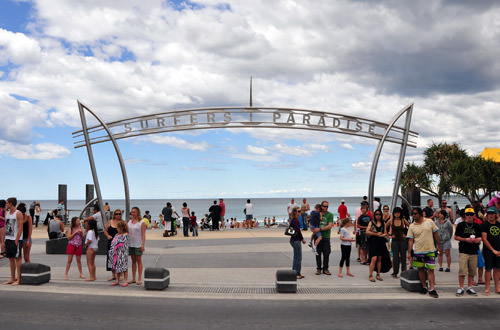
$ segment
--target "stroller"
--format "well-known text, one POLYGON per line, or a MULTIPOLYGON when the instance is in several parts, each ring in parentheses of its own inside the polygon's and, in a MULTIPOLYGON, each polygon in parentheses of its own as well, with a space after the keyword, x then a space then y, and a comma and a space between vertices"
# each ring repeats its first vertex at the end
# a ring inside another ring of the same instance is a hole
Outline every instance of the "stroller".
POLYGON ((211 215, 207 215, 200 225, 200 229, 203 230, 208 229, 210 232, 212 229, 211 220, 211 215))

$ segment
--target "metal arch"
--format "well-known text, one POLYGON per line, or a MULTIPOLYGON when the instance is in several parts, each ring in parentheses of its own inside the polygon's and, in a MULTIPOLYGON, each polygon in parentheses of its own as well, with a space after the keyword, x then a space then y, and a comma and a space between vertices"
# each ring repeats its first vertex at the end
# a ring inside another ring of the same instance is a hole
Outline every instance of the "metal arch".
POLYGON ((86 110, 96 118, 105 130, 113 144, 121 169, 124 187, 125 197, 125 218, 128 222, 130 211, 130 200, 128 180, 125 167, 121 153, 117 143, 113 136, 113 135, 108 126, 90 109, 78 100, 77 101, 80 113, 80 117, 82 122, 82 128, 84 136, 93 178, 97 197, 103 221, 103 228, 105 225, 104 220, 107 220, 104 210, 102 197, 97 175, 95 164, 85 117, 84 109, 86 110))
POLYGON ((86 146, 100 206, 103 211, 101 194, 91 148, 92 144, 112 141, 121 167, 124 184, 126 203, 126 217, 128 221, 130 210, 130 203, 127 176, 123 160, 116 141, 118 139, 151 134, 186 130, 222 128, 245 128, 250 127, 273 128, 304 129, 352 135, 379 140, 372 165, 368 192, 370 207, 373 208, 374 186, 376 171, 381 151, 385 142, 397 143, 401 145, 398 167, 392 199, 391 208, 394 208, 397 198, 401 173, 407 146, 416 147, 416 141, 408 141, 409 137, 416 138, 419 134, 410 130, 411 117, 413 108, 413 103, 400 110, 393 118, 389 124, 349 115, 315 110, 268 107, 255 108, 251 107, 219 107, 175 110, 149 115, 138 116, 111 122, 105 124, 95 113, 78 101, 82 123, 82 130, 73 132, 73 138, 84 135, 84 141, 76 141, 74 148, 86 146), (309 123, 295 123, 294 119, 292 124, 281 122, 254 121, 253 114, 273 114, 273 113, 294 115, 308 115, 320 116, 323 121, 321 128, 319 122, 315 126, 309 123), (238 115, 249 114, 249 121, 233 122, 230 118, 228 122, 214 122, 213 119, 216 113, 223 114, 228 111, 234 112, 238 115), (194 115, 207 115, 207 122, 192 124, 179 124, 174 117, 178 115, 194 115), (115 128, 119 125, 128 125, 141 122, 141 129, 132 133, 128 131, 113 134, 109 127, 115 128), (154 128, 148 128, 147 120, 160 120, 171 116, 174 120, 174 124, 169 127, 164 125, 154 128), (347 128, 339 128, 334 124, 333 130, 325 125, 325 117, 334 120, 347 120, 347 128), (84 109, 90 112, 101 124, 87 127, 84 113, 84 109), (350 121, 370 127, 368 132, 349 128, 350 121), (404 128, 395 126, 396 122, 405 112, 407 116, 404 128), (94 134, 104 129, 107 135, 90 138, 89 133, 94 134), (372 126, 384 130, 383 135, 373 132, 372 126), (389 133, 402 134, 402 139, 389 133), (142 121, 146 121, 146 128, 142 127, 142 121), (209 113, 212 119, 208 120, 209 113))
POLYGON ((374 187, 376 172, 382 148, 390 131, 400 117, 405 113, 406 113, 403 142, 401 145, 401 149, 398 164, 395 183, 390 207, 392 212, 395 206, 397 200, 400 178, 408 140, 409 130, 413 108, 413 102, 398 112, 393 118, 389 124, 383 136, 380 140, 377 146, 372 164, 368 192, 369 209, 373 210, 374 187))
MULTIPOLYGON (((186 130, 224 128, 239 128, 246 127, 304 129, 351 135, 380 140, 387 127, 387 123, 364 118, 336 113, 315 110, 280 108, 240 108, 236 107, 228 108, 218 107, 220 108, 202 108, 177 110, 128 118, 107 123, 108 127, 114 129, 113 136, 116 140, 126 138, 159 133, 166 133, 186 130), (316 119, 318 123, 309 123, 316 119), (220 116, 217 120, 215 116, 220 116)), ((93 135, 90 139, 90 145, 110 141, 109 134, 96 136, 103 130, 102 125, 95 125, 87 129, 88 133, 93 135)), ((393 125, 389 130, 391 135, 386 136, 386 141, 403 145, 402 135, 406 132, 404 128, 393 125)), ((77 139, 74 143, 75 148, 86 146, 85 141, 79 138, 83 135, 83 130, 73 132, 73 138, 77 139)), ((414 138, 418 137, 418 133, 409 130, 409 136, 413 139, 406 144, 411 147, 417 147, 414 138)))

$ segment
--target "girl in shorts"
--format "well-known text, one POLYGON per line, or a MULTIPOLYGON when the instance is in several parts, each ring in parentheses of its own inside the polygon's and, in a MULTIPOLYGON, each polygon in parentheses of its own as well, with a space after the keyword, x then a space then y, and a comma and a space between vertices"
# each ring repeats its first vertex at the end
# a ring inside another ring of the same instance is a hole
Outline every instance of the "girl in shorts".
POLYGON ((112 286, 117 286, 120 282, 121 274, 123 274, 123 281, 122 287, 128 287, 128 251, 129 247, 128 236, 128 226, 126 222, 122 221, 117 224, 117 228, 118 232, 113 239, 109 250, 108 267, 112 269, 116 276, 116 281, 112 283, 112 286))
POLYGON ((85 243, 86 250, 87 264, 89 271, 89 277, 86 281, 96 281, 96 275, 95 256, 98 249, 97 223, 95 219, 88 220, 88 226, 85 243))
POLYGON ((355 277, 350 271, 350 260, 351 248, 352 242, 355 242, 355 239, 351 236, 352 231, 348 228, 352 226, 351 218, 345 218, 341 220, 340 238, 341 242, 341 259, 339 265, 339 270, 338 277, 341 278, 343 277, 342 273, 343 269, 344 261, 346 266, 347 272, 346 274, 351 277, 355 277))
POLYGON ((129 235, 129 255, 131 256, 132 268, 132 281, 129 283, 135 283, 138 285, 142 285, 142 278, 143 270, 142 255, 145 249, 146 234, 146 226, 144 222, 140 217, 140 209, 137 207, 133 207, 131 211, 131 218, 128 223, 129 235), (137 282, 136 279, 136 274, 137 276, 137 282))
POLYGON ((71 264, 74 256, 76 256, 76 260, 78 269, 80 273, 80 278, 85 279, 82 269, 81 259, 82 251, 83 231, 80 224, 80 217, 73 217, 71 220, 71 224, 70 228, 66 231, 66 236, 68 239, 67 252, 68 257, 65 274, 64 280, 68 280, 68 275, 71 264))

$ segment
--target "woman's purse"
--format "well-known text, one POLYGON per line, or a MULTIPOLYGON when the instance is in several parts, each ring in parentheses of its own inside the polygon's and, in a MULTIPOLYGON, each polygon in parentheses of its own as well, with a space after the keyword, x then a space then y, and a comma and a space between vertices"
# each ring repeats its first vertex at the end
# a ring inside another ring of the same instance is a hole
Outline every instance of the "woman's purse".
POLYGON ((289 226, 285 231, 285 233, 283 234, 293 237, 297 235, 297 233, 296 229, 291 226, 289 226))

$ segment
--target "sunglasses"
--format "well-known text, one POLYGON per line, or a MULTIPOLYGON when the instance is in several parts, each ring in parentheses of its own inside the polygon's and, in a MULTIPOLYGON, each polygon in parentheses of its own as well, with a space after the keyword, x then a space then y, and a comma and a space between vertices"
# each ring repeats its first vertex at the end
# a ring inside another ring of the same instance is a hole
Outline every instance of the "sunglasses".
POLYGON ((323 207, 328 208, 330 206, 326 205, 320 205, 323 207))
POLYGON ((117 215, 123 215, 120 213, 114 213, 115 217, 117 215))
POLYGON ((418 215, 420 213, 416 212, 413 212, 412 215, 418 215))
POLYGON ((466 216, 473 216, 476 214, 472 213, 465 213, 466 216))

